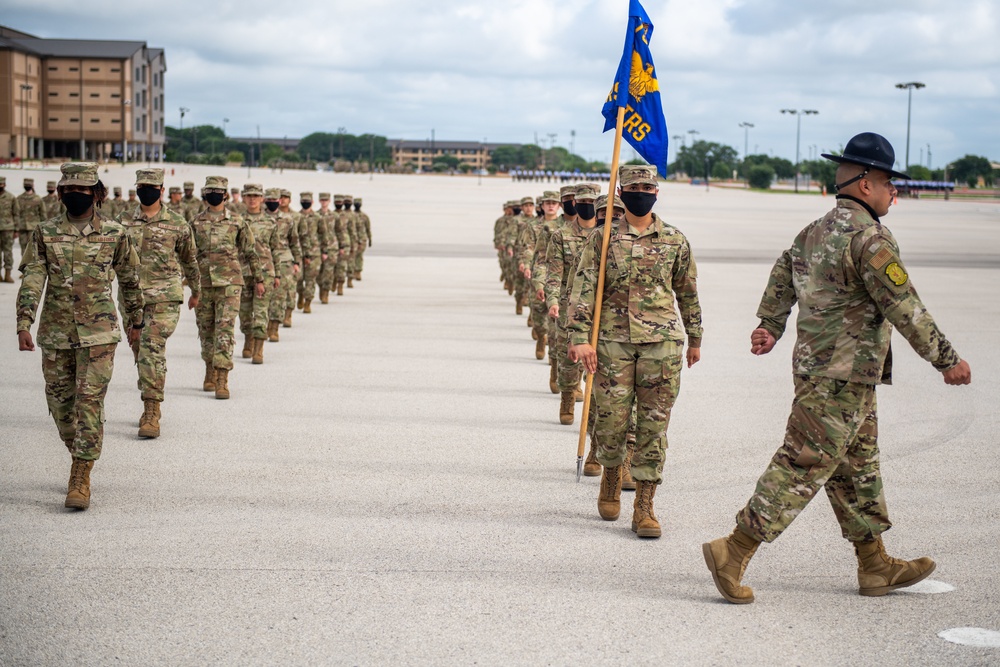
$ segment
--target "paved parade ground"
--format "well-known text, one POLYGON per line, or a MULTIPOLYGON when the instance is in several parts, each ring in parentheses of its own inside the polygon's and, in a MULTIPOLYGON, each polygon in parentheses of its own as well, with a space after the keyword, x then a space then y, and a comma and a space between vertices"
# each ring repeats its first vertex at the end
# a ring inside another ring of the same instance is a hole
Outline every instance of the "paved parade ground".
MULTIPOLYGON (((264 366, 239 358, 230 376, 231 401, 218 401, 200 389, 203 372, 193 314, 185 309, 168 347, 168 376, 160 439, 141 441, 135 435, 142 408, 130 351, 121 344, 107 401, 104 450, 92 473, 92 507, 82 514, 62 509, 70 460, 45 407, 40 352, 18 353, 13 314, 17 284, 0 287, 0 665, 389 664, 594 664, 983 665, 1000 663, 1000 648, 953 643, 947 631, 963 628, 984 644, 1000 635, 1000 462, 997 433, 1000 428, 1000 203, 901 200, 884 219, 900 243, 903 260, 928 309, 974 372, 971 386, 951 387, 896 334, 894 385, 879 389, 880 441, 887 502, 896 527, 885 536, 888 552, 907 559, 929 554, 938 564, 931 580, 877 599, 857 595, 856 562, 822 493, 779 540, 760 549, 743 580, 755 589, 757 603, 743 607, 723 603, 702 560, 701 543, 725 535, 781 439, 792 396, 791 333, 765 358, 749 355, 749 335, 772 262, 801 228, 833 207, 834 198, 664 184, 655 211, 688 235, 698 264, 705 329, 702 363, 685 371, 671 423, 664 482, 655 499, 664 537, 642 542, 630 531, 631 493, 622 494, 622 519, 602 522, 595 507, 599 478, 575 478, 577 428, 558 425, 559 398, 548 392, 548 364, 535 359, 530 332, 501 285, 491 240, 502 201, 559 186, 496 178, 255 172, 183 165, 167 168, 167 187, 222 171, 236 186, 248 181, 294 190, 329 191, 363 196, 374 238, 361 283, 280 331, 282 342, 266 344, 264 366)), ((134 168, 111 167, 102 177, 108 185, 132 186, 134 168)), ((10 191, 20 193, 20 171, 5 171, 10 191)), ((59 172, 25 170, 40 186, 59 172)))

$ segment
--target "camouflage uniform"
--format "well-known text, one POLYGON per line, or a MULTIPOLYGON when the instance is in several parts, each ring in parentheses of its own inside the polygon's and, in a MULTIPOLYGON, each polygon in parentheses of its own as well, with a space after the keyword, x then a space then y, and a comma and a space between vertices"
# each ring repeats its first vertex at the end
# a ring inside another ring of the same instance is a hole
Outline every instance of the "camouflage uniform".
POLYGON ((57 216, 64 212, 56 190, 56 181, 48 181, 47 186, 48 194, 42 198, 45 208, 45 215, 42 220, 47 220, 57 216))
MULTIPOLYGON (((13 246, 14 236, 20 217, 20 208, 16 197, 4 189, 0 194, 0 254, 5 272, 4 282, 13 282, 13 279, 7 279, 14 267, 13 258, 13 246)), ((6 178, 0 175, 0 188, 6 188, 6 178)))
POLYGON ((226 209, 235 214, 242 216, 246 214, 247 208, 245 203, 236 199, 236 198, 240 196, 240 192, 239 188, 231 188, 230 193, 231 197, 230 201, 226 203, 226 209))
MULTIPOLYGON (((206 208, 191 221, 197 248, 202 290, 202 298, 195 310, 202 350, 202 359, 217 369, 229 371, 233 368, 232 356, 234 341, 235 319, 239 311, 241 290, 244 285, 240 256, 247 262, 255 283, 263 282, 262 269, 256 253, 253 232, 243 219, 225 210, 217 213, 206 208)), ((227 179, 223 177, 207 177, 206 189, 227 189, 227 179)), ((254 289, 254 285, 248 285, 247 289, 254 289)))
POLYGON ((325 304, 329 291, 334 287, 335 267, 340 249, 340 243, 336 233, 337 219, 336 213, 328 207, 332 196, 327 192, 322 192, 318 194, 321 207, 319 214, 321 219, 320 226, 331 250, 326 259, 323 259, 317 279, 317 283, 319 287, 321 298, 325 304))
POLYGON ((190 224, 203 208, 203 202, 193 195, 194 187, 194 182, 184 182, 183 186, 184 194, 181 200, 181 204, 183 208, 185 218, 190 224))
POLYGON ((169 188, 168 199, 164 205, 166 208, 179 215, 187 222, 188 221, 185 215, 185 209, 182 198, 178 197, 175 203, 173 195, 181 195, 181 190, 179 187, 173 186, 169 188))
MULTIPOLYGON (((242 292, 240 310, 240 329, 243 334, 254 339, 263 340, 267 338, 268 315, 271 301, 275 293, 274 280, 276 276, 274 258, 281 250, 281 245, 274 220, 262 210, 257 214, 246 213, 242 217, 249 225, 254 235, 256 252, 263 271, 265 291, 264 297, 258 297, 254 290, 246 289, 242 292)), ((258 184, 246 184, 244 190, 245 195, 264 195, 262 186, 258 184)), ((241 258, 244 285, 252 283, 252 276, 249 265, 241 258)))
POLYGON ((358 247, 358 253, 355 262, 355 273, 354 278, 360 281, 364 263, 364 256, 366 249, 372 245, 372 241, 370 219, 368 215, 360 210, 362 205, 362 197, 354 199, 355 216, 357 220, 357 227, 359 235, 362 240, 358 247))
POLYGON ((351 218, 343 209, 345 195, 334 194, 335 213, 335 233, 344 252, 339 253, 335 267, 334 286, 337 290, 338 294, 342 295, 344 285, 347 279, 348 271, 353 262, 353 257, 352 253, 356 240, 351 218))
POLYGON ((39 223, 47 219, 45 205, 41 197, 34 192, 34 179, 24 179, 24 185, 26 191, 17 197, 20 213, 18 228, 19 241, 22 257, 26 251, 32 231, 39 223), (32 188, 31 192, 27 191, 28 186, 32 188))
POLYGON ((116 219, 122 212, 124 208, 124 201, 122 197, 122 188, 116 185, 113 189, 113 196, 111 199, 104 202, 101 207, 106 216, 112 219, 116 219))
MULTIPOLYGON (((191 229, 182 216, 161 205, 160 210, 150 218, 137 206, 131 215, 122 215, 119 221, 123 226, 139 256, 139 278, 144 300, 144 327, 141 332, 137 351, 138 385, 143 401, 163 402, 167 366, 165 354, 166 342, 176 329, 184 296, 181 281, 182 271, 192 291, 192 296, 200 299, 200 277, 197 260, 197 251, 191 229)), ((137 169, 137 185, 161 186, 163 182, 163 169, 137 169)))
MULTIPOLYGON (((548 220, 537 218, 529 219, 520 228, 514 260, 516 265, 522 265, 531 271, 531 278, 521 278, 523 292, 530 307, 534 338, 543 342, 548 333, 548 318, 545 312, 544 302, 537 299, 537 291, 544 286, 544 275, 540 279, 536 273, 535 260, 538 243, 541 237, 548 238, 548 228, 556 223, 556 219, 548 220)), ((539 201, 559 201, 558 193, 548 190, 539 201)))
POLYGON ((300 300, 304 312, 311 311, 311 303, 316 293, 316 280, 320 272, 322 254, 326 254, 323 245, 326 239, 325 232, 321 237, 320 228, 323 223, 322 219, 317 211, 312 210, 312 193, 303 191, 300 195, 300 202, 308 202, 310 206, 299 211, 297 227, 304 264, 297 287, 300 300))
MULTIPOLYGON (((37 333, 37 343, 42 349, 42 366, 47 403, 62 439, 75 459, 91 461, 99 459, 103 439, 104 399, 112 374, 115 348, 121 337, 112 292, 112 282, 116 273, 121 288, 129 322, 138 325, 142 320, 143 299, 137 273, 139 260, 123 227, 104 217, 96 207, 94 215, 82 230, 64 214, 39 224, 32 234, 31 243, 19 266, 23 276, 17 300, 17 331, 30 331, 44 289, 44 301, 37 333)), ((59 185, 97 185, 97 165, 92 163, 67 163, 62 166, 63 178, 59 185)))
MULTIPOLYGON (((277 210, 272 213, 268 211, 275 225, 275 236, 278 242, 278 250, 272 254, 276 272, 281 282, 271 298, 269 309, 269 320, 275 322, 285 319, 290 327, 290 316, 295 307, 296 285, 294 266, 301 266, 301 252, 297 229, 291 214, 277 210)), ((275 201, 279 199, 280 189, 270 187, 265 194, 265 200, 275 201)))
POLYGON ((357 278, 361 264, 361 256, 368 243, 368 238, 362 221, 361 214, 352 211, 353 199, 352 195, 344 195, 344 212, 347 219, 352 241, 351 254, 351 260, 347 268, 348 286, 353 288, 353 280, 357 278))
POLYGON ((740 530, 760 541, 773 542, 824 485, 845 539, 869 542, 891 527, 882 488, 879 464, 875 385, 891 383, 890 333, 895 326, 919 355, 943 372, 959 363, 959 357, 923 305, 902 264, 895 239, 870 208, 858 200, 841 195, 834 210, 805 228, 776 262, 757 312, 761 327, 780 339, 793 306, 798 302, 797 337, 793 355, 795 395, 783 443, 757 483, 754 495, 736 517, 740 530))
MULTIPOLYGON (((700 347, 702 333, 701 314, 696 281, 697 269, 687 240, 682 233, 653 214, 653 222, 642 234, 635 233, 624 218, 612 229, 607 258, 602 310, 596 351, 598 368, 593 380, 596 412, 594 431, 598 461, 607 468, 619 467, 626 458, 625 440, 635 404, 636 446, 630 469, 635 481, 661 483, 667 441, 666 434, 671 410, 679 391, 685 337, 691 347, 700 347)), ((583 247, 569 304, 568 327, 571 345, 590 343, 603 234, 593 233, 583 247)), ((629 166, 621 168, 622 187, 656 177, 654 168, 629 166)))

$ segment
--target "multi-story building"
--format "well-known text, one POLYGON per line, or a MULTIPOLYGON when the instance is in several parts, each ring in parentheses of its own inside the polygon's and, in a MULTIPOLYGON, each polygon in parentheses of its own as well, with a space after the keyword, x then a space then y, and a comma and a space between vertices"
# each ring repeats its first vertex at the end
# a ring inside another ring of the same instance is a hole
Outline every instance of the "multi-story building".
POLYGON ((0 26, 0 159, 62 159, 104 161, 120 158, 123 147, 131 159, 139 161, 162 161, 165 141, 164 94, 166 63, 163 49, 148 47, 144 41, 45 39, 0 26))
POLYGON ((419 171, 431 170, 434 158, 446 155, 453 156, 463 163, 468 164, 474 169, 486 169, 490 163, 492 151, 501 146, 517 146, 517 144, 503 143, 491 143, 467 141, 414 140, 392 139, 386 141, 391 150, 393 163, 398 166, 412 165, 419 171))

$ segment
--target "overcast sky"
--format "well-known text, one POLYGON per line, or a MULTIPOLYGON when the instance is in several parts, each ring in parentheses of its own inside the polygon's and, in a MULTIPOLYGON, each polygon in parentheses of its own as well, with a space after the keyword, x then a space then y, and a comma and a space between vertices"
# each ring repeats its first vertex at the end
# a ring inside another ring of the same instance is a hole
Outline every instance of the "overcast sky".
MULTIPOLYGON (((434 128, 438 139, 505 141, 555 143, 568 148, 575 129, 574 151, 589 159, 610 159, 612 136, 603 134, 600 112, 620 56, 627 18, 628 0, 241 0, 146 2, 113 0, 67 3, 63 0, 2 0, 1 23, 43 37, 141 40, 167 51, 167 124, 177 126, 181 105, 192 109, 184 124, 228 123, 228 134, 276 136, 299 137, 313 131, 372 132, 394 138, 427 139, 434 128)), ((819 110, 819 115, 802 118, 801 158, 839 148, 861 130, 886 134, 904 161, 908 94, 893 84, 918 80, 928 87, 914 92, 910 163, 927 162, 928 143, 935 168, 968 152, 1000 161, 1000 13, 998 0, 912 0, 902 3, 838 0, 644 0, 655 30, 651 44, 670 135, 699 131, 698 138, 729 144, 743 154, 744 132, 738 124, 750 121, 749 151, 795 158, 796 117, 779 113, 782 108, 819 110)))

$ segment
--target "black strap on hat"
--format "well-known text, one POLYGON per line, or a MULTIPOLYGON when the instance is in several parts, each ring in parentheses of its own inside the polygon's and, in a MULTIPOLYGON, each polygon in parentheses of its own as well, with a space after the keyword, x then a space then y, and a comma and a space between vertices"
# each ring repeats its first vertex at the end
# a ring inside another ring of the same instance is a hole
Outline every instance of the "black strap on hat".
POLYGON ((861 173, 853 177, 842 183, 834 185, 835 190, 838 192, 850 185, 860 180, 866 176, 869 172, 871 168, 865 168, 861 173))

